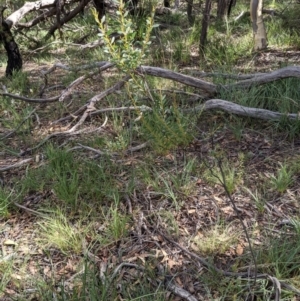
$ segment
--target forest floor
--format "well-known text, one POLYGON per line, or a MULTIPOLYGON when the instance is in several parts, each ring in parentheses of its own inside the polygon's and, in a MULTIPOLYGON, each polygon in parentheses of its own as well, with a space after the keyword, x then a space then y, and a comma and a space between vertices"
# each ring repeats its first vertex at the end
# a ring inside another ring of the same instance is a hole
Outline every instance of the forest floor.
MULTIPOLYGON (((186 116, 182 119, 160 124, 161 120, 170 117, 167 112, 176 103, 180 107, 184 101, 174 91, 158 101, 158 107, 163 107, 162 118, 149 130, 149 123, 139 124, 138 113, 112 111, 87 118, 81 127, 82 133, 65 133, 81 118, 74 114, 87 100, 103 91, 116 82, 118 71, 114 68, 102 73, 96 73, 73 90, 71 98, 62 103, 57 102, 36 104, 4 96, 0 108, 0 213, 0 300, 232 300, 271 300, 281 286, 281 300, 300 300, 300 223, 300 139, 297 133, 291 137, 287 125, 284 130, 275 122, 236 116, 217 110, 186 116), (74 117, 60 122, 55 121, 68 116, 74 117), (48 136, 47 142, 40 144, 48 136)), ((42 74, 57 62, 71 65, 64 50, 51 51, 51 62, 35 62, 28 56, 22 75, 16 76, 10 84, 5 78, 0 79, 12 93, 27 97, 47 99, 60 94, 62 90, 86 71, 67 71, 59 68, 48 74, 46 82, 42 74), (45 88, 42 97, 38 95, 45 83, 45 88)), ((267 72, 285 65, 299 64, 299 50, 270 50, 239 61, 234 68, 242 73, 247 64, 247 72, 267 72)), ((128 86, 98 103, 98 109, 126 107, 139 95, 128 86)), ((166 81, 160 83, 160 94, 183 87, 166 81)), ((195 69, 194 58, 176 70, 185 74, 195 69)), ((78 66, 90 62, 81 57, 71 63, 78 66)), ((2 66, 0 74, 5 74, 2 66)))

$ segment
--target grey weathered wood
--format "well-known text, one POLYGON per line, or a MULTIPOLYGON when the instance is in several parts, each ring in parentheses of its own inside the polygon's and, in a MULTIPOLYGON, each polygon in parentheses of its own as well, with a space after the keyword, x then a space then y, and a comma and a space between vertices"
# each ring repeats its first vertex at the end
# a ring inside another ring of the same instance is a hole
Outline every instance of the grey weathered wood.
POLYGON ((210 95, 214 95, 217 91, 217 86, 214 84, 186 75, 166 69, 157 67, 143 66, 142 66, 137 69, 137 71, 142 73, 145 74, 157 77, 160 77, 176 81, 186 85, 194 87, 199 89, 209 94, 210 95))
POLYGON ((184 112, 198 112, 215 109, 219 109, 233 114, 255 118, 267 120, 278 120, 285 117, 291 120, 295 120, 299 119, 298 114, 292 113, 285 114, 264 109, 254 108, 244 106, 228 101, 220 99, 210 99, 203 104, 199 105, 194 108, 184 110, 184 112))

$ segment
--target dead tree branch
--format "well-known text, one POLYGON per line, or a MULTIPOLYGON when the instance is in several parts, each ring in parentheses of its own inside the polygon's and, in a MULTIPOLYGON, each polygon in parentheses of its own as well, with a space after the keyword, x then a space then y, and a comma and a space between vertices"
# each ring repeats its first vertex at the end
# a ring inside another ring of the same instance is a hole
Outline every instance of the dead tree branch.
POLYGON ((298 114, 294 113, 289 113, 285 114, 264 109, 246 107, 232 102, 220 99, 210 99, 203 104, 190 109, 185 109, 184 112, 199 112, 214 109, 220 109, 229 113, 235 114, 237 115, 255 118, 267 120, 278 120, 283 117, 285 117, 291 120, 295 120, 299 119, 298 114))
POLYGON ((75 124, 71 130, 74 131, 81 125, 82 125, 90 113, 96 110, 95 105, 95 103, 99 101, 105 97, 121 89, 125 84, 131 77, 130 75, 126 75, 122 80, 118 82, 114 85, 108 89, 97 95, 96 95, 89 100, 87 105, 83 106, 85 107, 85 111, 78 123, 76 125, 75 124))

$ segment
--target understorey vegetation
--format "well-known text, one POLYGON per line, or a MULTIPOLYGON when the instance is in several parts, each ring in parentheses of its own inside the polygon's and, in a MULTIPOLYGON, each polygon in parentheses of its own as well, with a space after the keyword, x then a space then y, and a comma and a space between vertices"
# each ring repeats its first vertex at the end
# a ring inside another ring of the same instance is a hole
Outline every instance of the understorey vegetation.
POLYGON ((255 52, 248 1, 144 1, 134 2, 133 10, 128 1, 59 1, 43 0, 34 2, 17 1, 2 3, 1 41, 4 46, 1 54, 0 151, 0 300, 298 300, 300 295, 300 260, 299 181, 300 177, 299 118, 300 81, 298 15, 300 4, 283 1, 264 1, 263 16, 268 35, 268 49, 255 52), (17 53, 17 66, 11 64, 5 41, 9 41, 17 53), (201 41, 206 24, 205 48, 201 41))

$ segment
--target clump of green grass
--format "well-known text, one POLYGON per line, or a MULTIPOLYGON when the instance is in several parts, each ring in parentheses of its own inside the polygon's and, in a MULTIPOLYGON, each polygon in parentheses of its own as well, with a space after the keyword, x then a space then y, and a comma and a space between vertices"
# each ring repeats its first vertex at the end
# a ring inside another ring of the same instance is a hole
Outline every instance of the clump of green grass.
POLYGON ((0 110, 2 111, 2 115, 0 119, 0 125, 7 129, 12 129, 16 131, 16 133, 20 135, 20 139, 23 134, 23 138, 27 144, 29 139, 28 134, 32 125, 32 118, 33 108, 29 105, 23 102, 17 102, 13 99, 6 97, 2 97, 0 104, 0 110))
POLYGON ((117 206, 112 206, 109 210, 108 214, 106 218, 109 221, 106 233, 106 236, 115 240, 118 240, 127 235, 128 231, 128 227, 129 217, 119 212, 119 210, 117 206))
POLYGON ((265 209, 265 201, 263 197, 258 191, 256 188, 255 192, 253 192, 250 190, 246 188, 245 189, 251 196, 251 197, 254 201, 257 209, 259 213, 263 213, 265 209))
MULTIPOLYGON (((289 78, 260 86, 253 86, 246 93, 241 89, 220 89, 220 98, 229 100, 247 107, 260 108, 282 113, 283 115, 279 120, 269 121, 269 122, 274 130, 279 131, 286 132, 291 139, 299 135, 300 123, 298 119, 292 120, 286 117, 285 114, 290 113, 298 113, 300 107, 300 103, 299 101, 300 95, 298 87, 299 85, 299 79, 295 78, 289 78)), ((216 83, 224 85, 231 82, 221 77, 213 79, 216 83)))
POLYGON ((116 190, 118 186, 115 175, 119 173, 122 167, 113 163, 113 162, 104 156, 97 161, 93 160, 89 160, 85 158, 75 157, 74 153, 69 152, 65 149, 57 148, 50 143, 46 149, 45 163, 39 168, 29 170, 24 178, 21 182, 18 189, 22 190, 22 196, 28 193, 43 192, 49 189, 53 191, 56 198, 75 209, 92 206, 92 204, 101 202, 109 199, 112 191, 116 190))
POLYGON ((274 189, 280 193, 284 193, 290 186, 293 182, 293 171, 285 164, 280 164, 280 168, 278 170, 276 175, 272 175, 271 178, 271 184, 273 188, 274 189))
POLYGON ((79 163, 72 154, 63 149, 55 148, 53 146, 49 146, 46 152, 49 164, 46 168, 46 176, 47 180, 52 180, 52 186, 54 190, 57 195, 57 197, 74 206, 78 205, 78 199, 80 188, 80 176, 78 171, 80 167, 79 168, 79 163))
POLYGON ((183 162, 179 163, 176 158, 171 156, 172 160, 170 163, 174 166, 171 173, 168 169, 162 168, 158 168, 151 165, 144 164, 138 167, 136 171, 137 176, 140 180, 140 186, 144 186, 149 187, 158 195, 169 201, 172 206, 177 210, 179 210, 186 199, 192 195, 194 195, 196 190, 196 178, 197 160, 192 158, 187 158, 187 160, 183 162))
POLYGON ((104 244, 107 243, 111 243, 112 241, 116 241, 127 235, 129 227, 130 219, 127 215, 121 212, 120 207, 120 192, 117 190, 110 192, 110 198, 112 202, 108 207, 102 208, 102 217, 103 221, 101 234, 98 238, 99 241, 104 244))
POLYGON ((0 217, 4 217, 5 218, 9 216, 9 205, 11 204, 11 200, 12 192, 8 192, 5 188, 1 187, 1 184, 0 187, 0 217))
MULTIPOLYGON (((268 234, 263 244, 255 248, 256 263, 258 268, 257 273, 272 275, 280 280, 284 280, 285 283, 293 285, 295 287, 299 287, 300 280, 299 258, 300 250, 299 235, 294 233, 287 229, 287 232, 283 229, 281 236, 273 236, 268 234)), ((212 270, 208 270, 208 272, 198 276, 204 284, 208 295, 216 297, 220 300, 236 300, 245 299, 245 288, 249 286, 249 279, 233 278, 228 278, 221 275, 212 270)), ((269 279, 257 279, 252 292, 258 300, 273 300, 274 296, 274 287, 270 284, 269 279)), ((206 234, 200 234, 198 239, 199 243, 195 247, 201 246, 205 247, 204 251, 208 250, 208 254, 214 254, 214 249, 218 250, 218 248, 214 248, 210 251, 207 246, 206 234)), ((293 291, 281 290, 281 296, 280 300, 291 300, 294 296, 293 291)), ((238 259, 237 264, 243 267, 242 262, 247 262, 247 267, 250 259, 246 252, 244 255, 238 259)), ((245 271, 240 269, 237 267, 238 272, 245 271)), ((208 245, 214 245, 210 241, 208 245)), ((210 234, 214 238, 214 233, 210 234)), ((226 247, 230 247, 229 243, 226 247)))
POLYGON ((206 168, 203 174, 204 175, 204 179, 209 183, 214 184, 225 185, 228 192, 231 194, 235 191, 238 185, 242 183, 244 171, 244 157, 241 153, 240 156, 240 165, 237 169, 234 163, 224 159, 221 165, 222 171, 221 171, 219 166, 215 165, 210 169, 206 168), (224 175, 224 180, 223 178, 224 175))
POLYGON ((238 242, 239 233, 236 231, 236 227, 220 225, 217 225, 205 231, 206 232, 198 233, 193 239, 194 244, 195 242, 196 247, 201 254, 210 255, 222 254, 229 250, 229 248, 238 242))
POLYGON ((193 137, 194 128, 191 119, 189 119, 180 112, 177 107, 176 103, 168 107, 167 106, 167 101, 163 98, 156 103, 156 108, 153 109, 153 112, 146 113, 142 121, 142 125, 141 129, 143 136, 150 140, 150 144, 153 149, 158 153, 165 154, 171 150, 179 146, 183 147, 188 145, 192 141, 193 137))
POLYGON ((12 94, 13 93, 19 93, 22 95, 27 95, 34 91, 30 90, 30 85, 29 74, 26 72, 20 71, 16 71, 18 72, 13 72, 13 75, 10 81, 9 82, 9 87, 8 87, 12 94))
POLYGON ((257 257, 257 265, 263 265, 263 271, 280 279, 293 279, 298 282, 299 287, 300 271, 300 248, 299 235, 290 235, 288 232, 280 237, 270 237, 262 247, 258 250, 257 257))
POLYGON ((4 293, 11 280, 12 272, 13 274, 14 261, 10 259, 11 260, 1 260, 0 265, 0 298, 3 298, 4 296, 3 292, 4 293))
POLYGON ((282 26, 285 30, 283 31, 286 31, 291 34, 292 31, 296 31, 294 32, 298 34, 300 33, 299 30, 300 23, 299 19, 300 7, 299 3, 295 3, 292 5, 286 5, 283 10, 282 17, 283 15, 282 22, 282 26))
POLYGON ((41 231, 40 233, 43 238, 43 245, 48 247, 53 246, 57 248, 63 252, 67 253, 71 252, 72 253, 78 254, 82 252, 82 243, 84 239, 84 228, 86 232, 87 227, 82 225, 81 223, 73 224, 67 219, 66 214, 59 210, 50 212, 50 216, 46 217, 44 221, 39 222, 39 224, 41 231))

